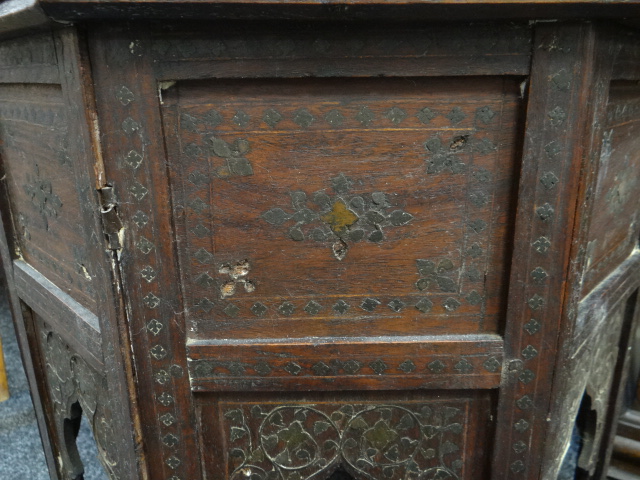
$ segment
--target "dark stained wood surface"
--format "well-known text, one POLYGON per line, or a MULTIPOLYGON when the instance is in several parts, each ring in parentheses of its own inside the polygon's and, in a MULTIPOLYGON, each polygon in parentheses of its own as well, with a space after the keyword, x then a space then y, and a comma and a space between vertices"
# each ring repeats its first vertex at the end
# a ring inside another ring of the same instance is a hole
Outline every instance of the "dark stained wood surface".
MULTIPOLYGON (((595 22, 349 22, 343 6, 320 7, 328 19, 344 14, 339 22, 258 22, 270 4, 231 2, 213 7, 230 18, 239 13, 230 3, 256 8, 251 21, 86 24, 86 38, 76 28, 0 43, 1 216, 9 237, 1 244, 52 468, 60 478, 79 476, 81 469, 63 425, 76 425, 80 408, 92 423, 106 468, 115 479, 328 479, 337 468, 357 478, 555 479, 582 394, 589 394, 599 419, 580 466, 598 475, 607 456, 633 326, 638 278, 635 36, 595 22)), ((89 1, 67 15, 123 14, 116 1, 91 9, 89 1)), ((161 5, 127 4, 150 15, 167 15, 161 5)), ((49 10, 63 12, 71 2, 47 2, 49 10)), ((197 16, 198 7, 172 6, 197 16)))
POLYGON ((636 248, 640 234, 640 198, 637 194, 640 184, 640 178, 637 173, 640 166, 640 159, 636 154, 640 146, 640 140, 637 134, 640 127, 640 87, 637 82, 627 81, 618 81, 611 84, 609 94, 609 101, 603 127, 605 131, 603 150, 594 197, 593 215, 590 223, 587 250, 587 269, 584 275, 583 293, 587 293, 599 283, 636 248))

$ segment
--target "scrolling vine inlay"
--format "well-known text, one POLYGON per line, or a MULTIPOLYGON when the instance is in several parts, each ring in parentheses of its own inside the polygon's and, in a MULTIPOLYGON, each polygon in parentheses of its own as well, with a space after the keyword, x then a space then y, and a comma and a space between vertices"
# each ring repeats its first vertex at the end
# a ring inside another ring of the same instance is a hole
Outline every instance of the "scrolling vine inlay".
POLYGON ((299 480, 317 478, 323 472, 329 473, 339 465, 345 470, 359 478, 398 480, 408 478, 433 479, 459 479, 462 468, 461 447, 464 441, 464 425, 463 410, 452 406, 415 403, 391 405, 381 404, 345 404, 303 404, 278 406, 257 404, 237 406, 224 410, 224 428, 228 437, 229 479, 236 480, 249 478, 253 480, 299 480))

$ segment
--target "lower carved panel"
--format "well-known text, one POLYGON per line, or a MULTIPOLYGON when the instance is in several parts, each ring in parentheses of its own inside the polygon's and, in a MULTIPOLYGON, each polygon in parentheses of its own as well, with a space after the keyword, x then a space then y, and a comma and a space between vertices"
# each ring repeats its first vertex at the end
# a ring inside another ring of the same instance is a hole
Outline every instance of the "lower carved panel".
POLYGON ((92 431, 98 448, 99 458, 110 479, 117 479, 116 433, 111 422, 113 413, 108 402, 108 391, 105 377, 71 349, 61 336, 56 333, 40 318, 36 316, 36 328, 46 377, 47 393, 50 398, 48 404, 49 423, 57 455, 61 478, 83 478, 83 466, 75 442, 82 417, 87 420, 92 431))
POLYGON ((201 407, 204 436, 203 446, 213 477, 237 480, 282 480, 327 479, 339 468, 357 479, 416 480, 482 478, 487 453, 484 449, 489 443, 490 395, 457 396, 453 395, 406 396, 392 399, 380 394, 374 398, 361 396, 327 400, 324 395, 317 398, 284 399, 280 402, 258 399, 251 401, 222 400, 201 407))

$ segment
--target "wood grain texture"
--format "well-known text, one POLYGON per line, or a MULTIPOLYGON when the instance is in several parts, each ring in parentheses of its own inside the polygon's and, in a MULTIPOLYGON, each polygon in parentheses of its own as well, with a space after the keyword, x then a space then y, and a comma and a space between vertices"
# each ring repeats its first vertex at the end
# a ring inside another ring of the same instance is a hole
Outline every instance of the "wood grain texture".
POLYGON ((503 359, 501 338, 494 335, 474 335, 476 336, 412 337, 408 339, 388 338, 363 338, 348 344, 316 341, 312 343, 296 342, 238 344, 229 342, 189 342, 189 368, 192 390, 200 392, 210 391, 345 390, 469 389, 497 388, 500 384, 503 359))
POLYGON ((640 145, 638 134, 640 130, 640 89, 636 82, 617 81, 612 83, 610 87, 606 116, 603 127, 604 132, 603 147, 593 201, 593 212, 589 227, 587 250, 587 263, 583 281, 583 294, 587 293, 600 282, 636 248, 640 234, 640 219, 639 215, 640 199, 636 193, 640 187, 640 159, 636 153, 640 145))
MULTIPOLYGON (((578 173, 583 171, 585 163, 585 149, 593 148, 592 139, 593 118, 604 105, 609 77, 601 78, 596 61, 602 57, 596 45, 594 27, 588 24, 565 25, 561 28, 550 25, 538 25, 535 41, 536 45, 530 78, 524 152, 520 183, 513 263, 510 285, 506 333, 505 356, 512 367, 500 399, 496 448, 494 452, 494 474, 502 478, 554 478, 539 473, 549 410, 548 392, 551 387, 556 356, 555 347, 562 323, 567 321, 566 275, 571 266, 577 208, 582 199, 579 193, 588 186, 578 173)), ((555 455, 561 458, 546 459, 544 468, 552 468, 560 463, 563 452, 556 450, 555 455)))
POLYGON ((493 24, 460 24, 444 28, 436 24, 416 26, 334 24, 321 27, 296 24, 272 26, 241 22, 228 22, 214 27, 201 23, 185 23, 180 29, 155 27, 153 49, 156 74, 159 79, 166 80, 238 77, 249 78, 271 78, 373 76, 521 75, 528 73, 531 49, 530 26, 518 23, 497 27, 493 24))
POLYGON ((515 141, 518 119, 517 83, 499 80, 444 82, 417 79, 392 81, 351 81, 238 83, 194 86, 163 93, 169 155, 174 177, 174 201, 180 238, 181 275, 187 302, 190 338, 278 338, 285 329, 288 337, 348 337, 365 328, 370 336, 456 334, 498 331, 504 312, 506 264, 511 223, 509 213, 514 210, 515 141), (244 261, 248 272, 240 275, 226 271, 244 261), (226 148, 246 144, 246 152, 226 154, 226 148))
POLYGON ((26 263, 17 259, 14 263, 15 284, 17 292, 21 299, 42 317, 47 319, 66 342, 74 346, 75 350, 80 351, 94 369, 101 370, 103 366, 101 347, 102 340, 98 318, 84 307, 26 263))

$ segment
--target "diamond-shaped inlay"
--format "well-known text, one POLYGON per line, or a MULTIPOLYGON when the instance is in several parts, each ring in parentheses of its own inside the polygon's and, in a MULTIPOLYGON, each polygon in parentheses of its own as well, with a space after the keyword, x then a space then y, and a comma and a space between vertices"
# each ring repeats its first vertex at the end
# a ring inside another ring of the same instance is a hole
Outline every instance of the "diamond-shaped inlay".
POLYGON ((174 400, 172 396, 165 392, 158 396, 157 399, 160 404, 164 406, 168 406, 172 404, 174 400))
POLYGON ((447 115, 447 117, 451 122, 453 125, 460 123, 466 116, 460 107, 454 107, 451 112, 447 115))
POLYGON ((547 190, 550 190, 556 186, 559 181, 557 177, 554 173, 549 171, 544 174, 540 179, 540 181, 547 190))
POLYGON ((364 310, 369 312, 373 312, 381 302, 379 300, 372 298, 365 298, 360 305, 360 307, 364 310))
POLYGON ((155 308, 160 304, 160 300, 157 296, 152 293, 148 293, 144 298, 143 296, 143 302, 150 308, 155 308))
POLYGON ((146 280, 147 282, 151 282, 155 279, 157 274, 156 273, 154 269, 150 266, 147 266, 141 270, 141 274, 142 278, 146 280))
POLYGON ((388 304, 389 308, 393 311, 396 312, 400 312, 406 305, 405 303, 398 299, 392 299, 388 304))
POLYGON ((565 120, 567 116, 566 112, 560 107, 556 106, 553 110, 550 111, 548 115, 550 122, 552 126, 558 126, 562 124, 565 120))
POLYGON ((222 123, 224 119, 220 113, 213 109, 212 108, 204 117, 204 121, 210 126, 215 127, 222 123))
POLYGON ((522 440, 515 442, 512 447, 515 452, 519 454, 520 453, 524 452, 527 448, 527 446, 522 440))
POLYGON ((344 121, 344 116, 338 111, 339 110, 333 109, 325 115, 325 119, 331 126, 336 127, 341 126, 344 121))
POLYGON ((148 222, 149 221, 149 217, 144 213, 140 211, 138 211, 132 218, 132 219, 136 224, 139 228, 141 228, 145 226, 148 222))
POLYGON ((535 283, 542 284, 548 276, 548 275, 544 269, 540 267, 536 267, 531 273, 531 275, 535 283))
POLYGON ((139 201, 143 199, 147 194, 148 193, 148 189, 141 184, 137 182, 135 182, 130 188, 129 190, 135 198, 139 201))
POLYGON ((528 345, 522 352, 523 357, 528 360, 533 358, 538 355, 538 352, 536 348, 531 345, 528 345))
POLYGON ((542 221, 546 222, 550 221, 553 217, 554 213, 554 209, 553 208, 549 203, 545 203, 545 204, 541 206, 536 209, 536 212, 538 216, 542 221))
POLYGON ((265 111, 262 118, 264 122, 272 128, 273 128, 282 120, 282 116, 279 112, 274 109, 270 108, 265 111))
POLYGON ((430 123, 438 114, 434 111, 427 107, 423 107, 416 115, 416 117, 425 125, 430 123))
POLYGON ((236 305, 232 303, 230 303, 224 308, 223 312, 228 316, 233 318, 237 317, 238 314, 240 310, 240 308, 236 305))
POLYGON ((304 311, 311 315, 315 315, 316 314, 321 310, 322 306, 317 302, 313 300, 312 300, 308 302, 304 308, 304 311))
POLYGON ((448 297, 442 304, 445 309, 450 312, 457 310, 457 308, 461 306, 461 303, 457 300, 451 297, 448 297))
POLYGON ((358 372, 362 366, 362 365, 363 364, 358 361, 354 360, 348 360, 342 364, 342 367, 345 372, 349 374, 354 374, 358 372))
POLYGON ((200 186, 209 183, 210 179, 208 175, 202 173, 202 172, 197 171, 190 174, 189 173, 188 179, 192 184, 196 186, 200 186))
POLYGON ((477 109, 476 112, 476 118, 485 124, 489 124, 492 121, 496 114, 489 106, 485 106, 477 109))
POLYGON ((207 313, 209 313, 215 305, 213 302, 212 302, 207 298, 202 298, 197 302, 193 304, 193 311, 197 311, 201 310, 207 313))
POLYGON ((281 225, 289 219, 290 215, 280 208, 274 208, 262 214, 262 218, 269 223, 277 226, 281 225))
POLYGON ((159 417, 159 419, 166 427, 170 426, 175 422, 175 418, 172 414, 168 413, 166 413, 159 417))
POLYGON ((296 363, 294 362, 290 362, 285 365, 284 370, 288 372, 289 374, 294 375, 298 375, 302 369, 302 367, 296 363))
POLYGON ((163 324, 156 319, 153 319, 149 321, 147 325, 147 329, 154 335, 158 335, 162 329, 163 328, 163 324))
POLYGON ((358 113, 354 118, 364 126, 369 126, 372 122, 375 117, 374 113, 367 107, 363 105, 360 109, 358 113))
POLYGON ((435 361, 430 362, 427 366, 428 369, 434 373, 440 373, 444 370, 446 366, 443 362, 439 360, 435 360, 435 361))
POLYGON ((195 117, 186 113, 182 113, 180 116, 180 126, 182 129, 197 133, 198 131, 198 119, 195 117))
POLYGON ((467 373, 471 372, 473 369, 473 365, 465 359, 463 359, 456 363, 453 368, 460 373, 466 374, 467 373))
POLYGON ((145 255, 150 253, 154 248, 154 244, 144 237, 140 237, 140 238, 136 246, 145 255))
POLYGON ((381 375, 387 368, 387 364, 381 360, 378 359, 370 363, 369 366, 376 374, 381 375))
POLYGON ((408 359, 406 360, 400 364, 398 368, 402 371, 407 374, 410 373, 416 369, 416 366, 414 362, 408 359))
POLYGON ((532 310, 538 310, 544 306, 544 300, 540 295, 536 294, 534 294, 527 302, 529 306, 532 310))
POLYGON ((159 370, 155 375, 156 382, 162 385, 168 382, 171 378, 169 374, 164 370, 159 370))
POLYGON ((551 245, 551 243, 548 238, 547 238, 543 236, 539 238, 533 243, 533 246, 537 252, 542 253, 546 253, 551 245))
POLYGON ((203 155, 203 151, 202 150, 198 145, 192 143, 187 145, 183 148, 183 151, 187 156, 195 159, 203 155))
POLYGON ((336 313, 342 314, 346 313, 349 309, 350 308, 349 304, 344 301, 341 299, 334 304, 333 309, 336 313))
POLYGON ((262 376, 266 376, 270 374, 272 370, 272 368, 265 362, 258 362, 253 368, 258 374, 262 376))
POLYGON ((124 132, 130 135, 140 129, 140 124, 130 117, 127 117, 122 123, 122 128, 124 132))
POLYGON ((522 419, 519 420, 519 421, 514 424, 514 426, 515 430, 521 433, 529 429, 529 424, 526 420, 522 419))
POLYGON ((487 228, 487 224, 484 220, 478 219, 477 219, 470 222, 469 221, 469 225, 474 232, 476 233, 480 233, 486 229, 487 228))
POLYGON ((138 152, 132 149, 124 158, 124 163, 131 168, 136 169, 140 166, 143 160, 143 156, 138 152))
POLYGON ((238 110, 232 119, 233 122, 240 127, 244 127, 243 128, 247 126, 250 120, 250 116, 245 112, 241 110, 238 110))
POLYGON ((415 308, 421 312, 423 313, 427 313, 432 310, 433 304, 429 299, 423 297, 416 303, 415 308))
POLYGON ((520 473, 525 472, 526 468, 524 464, 521 460, 517 460, 511 464, 510 468, 513 473, 520 473))
POLYGON ((135 98, 133 92, 125 86, 120 86, 116 91, 116 97, 120 102, 124 106, 125 106, 132 102, 135 98))
POLYGON ((289 302, 285 302, 278 307, 278 311, 282 314, 286 316, 290 316, 294 311, 295 309, 295 305, 289 302))
POLYGON ((200 248, 199 250, 195 252, 194 257, 197 260, 202 264, 208 264, 212 262, 214 257, 212 254, 203 248, 200 248))
POLYGON ((473 192, 469 194, 469 199, 473 205, 477 207, 481 207, 485 206, 488 202, 488 197, 485 193, 481 192, 473 192))
POLYGON ((484 362, 483 365, 486 370, 490 372, 495 373, 500 369, 502 365, 501 364, 495 357, 491 357, 484 362))
POLYGON ((172 447, 178 444, 179 440, 175 435, 171 434, 166 434, 168 435, 164 436, 162 440, 164 444, 170 447, 172 447))
POLYGON ((212 287, 215 283, 215 280, 209 275, 205 272, 196 277, 194 281, 197 284, 204 288, 208 288, 212 287))
POLYGON ((175 469, 181 464, 181 462, 177 457, 171 456, 173 457, 169 457, 166 461, 166 463, 170 468, 175 469))
POLYGON ((158 360, 160 360, 166 356, 168 352, 167 351, 163 346, 158 344, 153 347, 149 351, 154 358, 158 360))
POLYGON ((476 243, 474 243, 469 249, 467 252, 468 255, 473 258, 477 258, 481 256, 483 253, 483 249, 476 243))
POLYGON ((559 145, 557 141, 554 140, 547 144, 544 148, 545 151, 547 155, 550 159, 552 159, 558 155, 562 150, 561 146, 559 145))
POLYGON ((319 376, 323 376, 327 375, 332 372, 332 369, 326 363, 322 362, 319 362, 312 366, 312 368, 313 372, 317 375, 319 376))
POLYGON ((474 305, 474 306, 480 304, 482 301, 482 297, 477 291, 473 290, 465 297, 469 304, 474 305))
POLYGON ((197 237, 203 238, 209 235, 210 233, 210 229, 204 226, 203 224, 199 223, 196 227, 191 230, 197 237))
POLYGON ((256 302, 251 308, 252 313, 257 316, 261 317, 262 316, 266 313, 268 309, 265 305, 260 302, 256 302))
POLYGON ((531 335, 533 335, 539 331, 541 326, 539 322, 535 319, 531 319, 530 321, 525 324, 524 329, 531 335))
POLYGON ((516 403, 519 408, 523 410, 527 410, 533 406, 533 402, 529 396, 525 395, 524 396, 517 400, 516 403))
POLYGON ((304 128, 308 128, 315 120, 315 117, 306 109, 303 108, 298 110, 294 113, 293 120, 295 123, 304 128))
POLYGON ((196 213, 200 214, 206 209, 210 206, 200 198, 198 197, 193 200, 189 202, 188 206, 193 209, 196 213))
POLYGON ((386 112, 385 112, 384 116, 396 125, 399 125, 407 116, 406 112, 398 107, 394 106, 386 112))
POLYGON ((527 384, 531 382, 535 377, 535 376, 534 372, 528 369, 526 369, 520 374, 519 379, 522 383, 527 384))

